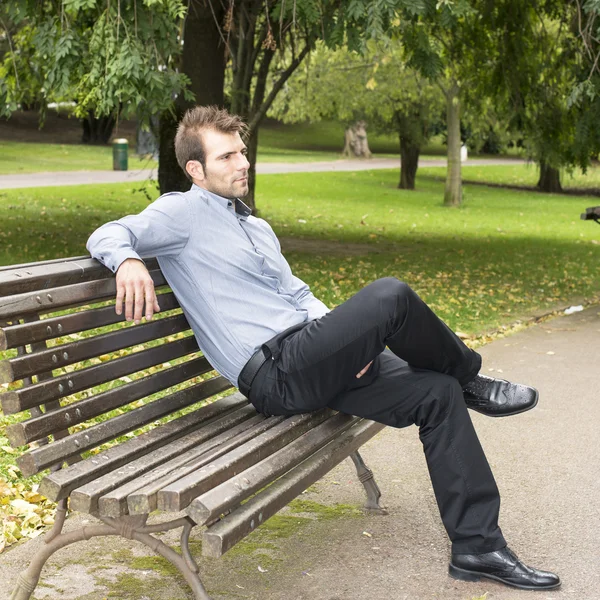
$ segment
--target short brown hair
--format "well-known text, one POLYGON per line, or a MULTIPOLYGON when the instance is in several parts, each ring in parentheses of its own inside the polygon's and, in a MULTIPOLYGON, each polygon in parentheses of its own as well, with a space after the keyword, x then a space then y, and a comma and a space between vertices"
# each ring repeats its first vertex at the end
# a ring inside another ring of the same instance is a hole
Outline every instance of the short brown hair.
POLYGON ((188 178, 192 180, 186 170, 186 163, 191 160, 198 160, 206 169, 206 154, 201 135, 202 131, 209 129, 222 133, 233 133, 237 132, 242 135, 247 133, 247 126, 239 116, 230 114, 226 109, 222 109, 217 106, 196 106, 186 111, 178 126, 175 138, 175 152, 178 163, 188 178))

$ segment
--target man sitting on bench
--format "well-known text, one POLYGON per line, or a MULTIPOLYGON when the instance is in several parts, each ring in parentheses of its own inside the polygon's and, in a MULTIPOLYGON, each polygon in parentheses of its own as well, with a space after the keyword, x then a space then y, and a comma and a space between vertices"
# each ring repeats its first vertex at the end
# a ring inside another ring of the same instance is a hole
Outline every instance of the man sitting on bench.
POLYGON ((497 522, 501 498, 466 407, 491 416, 508 416, 528 410, 536 405, 539 393, 533 388, 479 375, 482 357, 468 348, 431 310, 407 284, 393 278, 378 279, 332 311, 312 295, 309 286, 293 275, 272 229, 263 219, 255 218, 241 199, 248 193, 248 161, 242 136, 246 127, 240 118, 216 107, 197 107, 188 111, 180 123, 174 143, 178 162, 193 184, 188 192, 166 193, 139 214, 108 223, 94 232, 86 245, 93 256, 117 274, 116 312, 121 314, 124 302, 126 320, 150 319, 159 306, 152 281, 141 258, 156 256, 168 283, 176 295, 202 349, 211 364, 246 395, 258 411, 266 415, 291 415, 327 407, 396 427, 417 424, 442 521, 453 544, 449 572, 455 578, 477 582, 482 576, 522 589, 552 589, 561 585, 557 575, 529 568, 508 548, 497 522))

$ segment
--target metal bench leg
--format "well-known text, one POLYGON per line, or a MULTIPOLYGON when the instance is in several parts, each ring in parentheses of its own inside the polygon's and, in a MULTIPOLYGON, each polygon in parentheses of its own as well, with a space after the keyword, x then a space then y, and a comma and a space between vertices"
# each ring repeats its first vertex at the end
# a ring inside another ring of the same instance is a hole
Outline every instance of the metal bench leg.
POLYGON ((101 536, 120 536, 143 543, 172 563, 181 573, 192 590, 195 600, 211 600, 198 576, 198 568, 190 552, 188 543, 191 530, 196 524, 187 517, 168 522, 151 525, 146 524, 147 514, 133 517, 123 517, 119 519, 102 518, 103 524, 88 526, 66 533, 61 533, 66 514, 66 499, 60 501, 57 513, 55 526, 45 537, 43 546, 34 557, 28 568, 20 573, 10 600, 29 600, 37 585, 42 569, 50 556, 56 551, 73 543, 101 536), (150 534, 174 529, 183 526, 181 538, 182 556, 150 534))
POLYGON ((367 495, 367 501, 364 508, 369 511, 376 514, 386 515, 390 513, 382 506, 380 505, 379 500, 381 496, 381 492, 377 485, 372 472, 366 465, 358 451, 354 451, 350 456, 355 465, 360 482, 363 484, 367 495))

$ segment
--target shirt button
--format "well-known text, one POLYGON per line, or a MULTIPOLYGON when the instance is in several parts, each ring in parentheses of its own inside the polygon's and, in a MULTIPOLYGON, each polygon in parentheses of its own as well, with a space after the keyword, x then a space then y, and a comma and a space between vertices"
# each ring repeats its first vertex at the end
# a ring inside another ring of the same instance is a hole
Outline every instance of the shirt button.
POLYGON ((232 202, 230 201, 228 201, 228 206, 232 207, 230 206, 232 206, 232 202))

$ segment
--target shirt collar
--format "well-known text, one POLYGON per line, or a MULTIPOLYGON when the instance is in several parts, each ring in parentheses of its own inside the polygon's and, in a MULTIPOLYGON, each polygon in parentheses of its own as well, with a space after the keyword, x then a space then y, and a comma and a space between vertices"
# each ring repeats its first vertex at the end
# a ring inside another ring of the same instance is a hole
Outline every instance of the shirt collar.
POLYGON ((191 189, 199 192, 210 200, 213 200, 228 210, 235 213, 238 218, 245 220, 252 214, 252 210, 243 201, 238 198, 234 199, 228 199, 207 190, 198 186, 194 183, 191 189))

